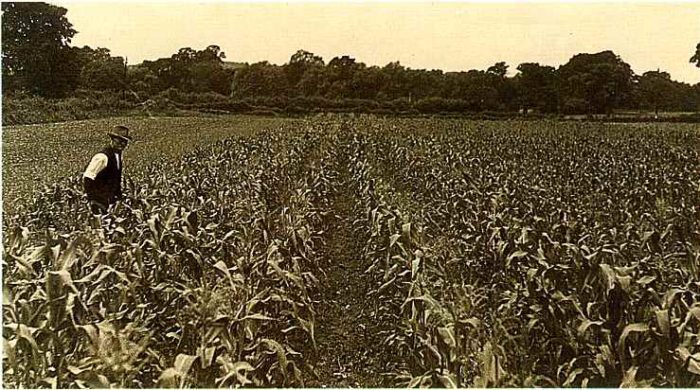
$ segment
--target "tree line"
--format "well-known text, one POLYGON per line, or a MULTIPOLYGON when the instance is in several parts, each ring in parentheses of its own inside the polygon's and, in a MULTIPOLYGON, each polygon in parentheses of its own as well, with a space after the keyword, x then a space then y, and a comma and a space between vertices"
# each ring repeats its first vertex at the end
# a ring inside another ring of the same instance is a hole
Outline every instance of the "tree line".
MULTIPOLYGON (((144 100, 154 96, 177 93, 218 95, 234 99, 266 98, 271 99, 343 100, 352 99, 375 102, 394 102, 403 107, 414 107, 422 111, 530 111, 567 114, 590 113, 609 113, 617 109, 633 109, 673 111, 696 111, 700 106, 700 83, 693 85, 672 80, 668 73, 658 70, 636 75, 628 64, 612 51, 576 54, 566 63, 557 68, 537 63, 521 63, 511 73, 506 62, 498 62, 484 70, 453 72, 408 68, 396 61, 383 66, 369 66, 347 55, 337 56, 328 61, 309 51, 299 50, 282 66, 265 61, 251 64, 229 63, 218 45, 211 45, 203 49, 182 48, 169 57, 130 66, 124 57, 112 56, 108 48, 72 47, 71 40, 76 33, 66 16, 67 9, 43 3, 2 3, 2 81, 4 95, 30 95, 54 98, 72 96, 81 91, 114 91, 144 100)), ((700 67, 700 43, 690 61, 700 67)))

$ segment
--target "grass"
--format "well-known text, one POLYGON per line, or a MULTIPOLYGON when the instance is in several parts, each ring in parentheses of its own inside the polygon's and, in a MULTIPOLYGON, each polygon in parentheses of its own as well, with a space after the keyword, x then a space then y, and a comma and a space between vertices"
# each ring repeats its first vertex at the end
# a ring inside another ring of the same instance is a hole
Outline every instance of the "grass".
POLYGON ((2 147, 3 210, 7 213, 13 210, 24 199, 30 198, 37 189, 71 176, 80 175, 92 155, 108 144, 107 131, 114 125, 121 124, 129 127, 135 139, 125 153, 125 175, 129 175, 130 171, 141 168, 163 159, 174 159, 193 149, 233 135, 248 135, 259 130, 272 127, 281 121, 263 117, 233 116, 216 117, 161 117, 155 118, 123 117, 45 124, 9 126, 3 128, 2 147))

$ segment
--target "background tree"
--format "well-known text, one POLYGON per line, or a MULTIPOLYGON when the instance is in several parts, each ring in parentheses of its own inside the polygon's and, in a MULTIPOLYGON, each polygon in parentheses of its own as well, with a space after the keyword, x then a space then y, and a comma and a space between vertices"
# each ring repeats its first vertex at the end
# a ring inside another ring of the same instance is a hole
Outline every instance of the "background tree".
MULTIPOLYGON (((185 47, 168 57, 127 67, 124 58, 112 56, 108 48, 70 47, 71 39, 76 33, 66 16, 66 9, 43 3, 2 3, 2 70, 3 92, 19 92, 49 97, 69 96, 76 88, 101 91, 130 91, 140 99, 167 91, 177 98, 177 91, 199 94, 214 93, 243 99, 260 97, 281 99, 264 99, 268 103, 286 105, 292 100, 299 107, 311 108, 317 104, 327 107, 391 108, 395 110, 419 109, 427 112, 496 110, 512 111, 518 108, 535 108, 542 112, 589 113, 609 113, 618 108, 636 108, 672 111, 697 111, 700 106, 700 84, 692 85, 673 81, 668 73, 658 71, 636 76, 628 65, 611 51, 576 55, 558 69, 533 63, 521 63, 514 77, 508 77, 508 64, 499 61, 486 69, 444 73, 439 70, 409 69, 396 60, 382 67, 366 65, 347 55, 335 57, 326 65, 321 57, 305 50, 296 51, 285 65, 279 66, 264 61, 252 65, 224 62, 226 56, 218 45, 210 45, 201 50, 185 47), (338 102, 330 103, 326 100, 363 99, 349 104, 338 102), (303 97, 325 98, 304 101, 303 97)), ((700 43, 690 61, 700 67, 700 43)), ((185 95, 189 102, 198 95, 185 95)))
POLYGON ((119 91, 128 88, 125 60, 121 57, 112 57, 109 49, 103 48, 92 49, 88 45, 82 48, 72 48, 76 53, 81 68, 80 77, 80 87, 85 89, 96 90, 106 90, 119 91))
POLYGON ((413 100, 429 97, 436 97, 441 96, 444 88, 445 76, 441 70, 420 70, 406 69, 407 77, 410 88, 409 95, 413 100))
POLYGON ((500 80, 501 76, 483 71, 479 70, 471 70, 467 72, 460 74, 461 78, 459 85, 461 86, 459 94, 455 97, 466 101, 468 109, 473 111, 494 110, 502 108, 497 97, 499 97, 496 80, 500 80))
POLYGON ((498 62, 487 69, 486 74, 487 79, 492 88, 496 90, 497 94, 497 102, 494 107, 501 110, 508 109, 513 109, 515 104, 517 104, 516 97, 516 90, 512 79, 507 77, 507 74, 509 66, 504 62, 498 62))
POLYGON ((630 66, 611 51, 606 51, 594 54, 578 54, 573 57, 564 65, 559 68, 557 73, 561 82, 561 92, 564 97, 564 103, 566 111, 579 111, 583 109, 589 113, 605 113, 610 114, 614 108, 622 107, 626 103, 630 96, 633 84, 633 73, 630 66), (581 107, 582 103, 586 107, 581 107))
POLYGON ((410 88, 407 69, 397 61, 395 62, 391 62, 381 68, 381 70, 383 81, 379 97, 386 99, 409 98, 410 92, 410 88))
POLYGON ((194 62, 204 62, 209 63, 222 64, 224 59, 227 58, 225 54, 218 45, 209 45, 204 49, 199 51, 195 51, 193 56, 194 62))
POLYGON ((219 64, 208 62, 198 62, 191 65, 190 70, 191 84, 188 90, 192 92, 213 92, 224 95, 229 95, 231 91, 232 72, 226 70, 219 64))
POLYGON ((155 74, 144 64, 148 61, 144 61, 142 64, 134 66, 129 66, 127 70, 130 91, 131 90, 138 93, 139 95, 148 96, 152 95, 163 89, 159 88, 159 81, 155 74))
POLYGON ((156 93, 174 87, 179 84, 178 80, 180 76, 173 71, 172 60, 171 58, 161 58, 153 61, 146 60, 138 67, 146 70, 145 71, 139 72, 133 72, 133 76, 129 77, 132 83, 138 83, 142 81, 144 90, 147 90, 151 93, 156 93))
POLYGON ((329 83, 326 74, 326 70, 324 66, 316 66, 305 70, 302 77, 296 86, 296 93, 299 95, 308 97, 315 96, 324 96, 329 88, 329 83))
POLYGON ((154 93, 173 88, 185 92, 215 92, 220 94, 229 95, 233 73, 225 68, 223 62, 225 55, 217 45, 210 45, 202 50, 196 50, 189 47, 181 48, 169 58, 163 58, 153 61, 144 61, 139 67, 138 71, 134 70, 131 80, 135 89, 154 93))
POLYGON ((264 61, 256 63, 237 70, 234 76, 232 90, 232 96, 239 98, 254 97, 280 97, 287 96, 288 91, 287 80, 286 76, 282 67, 264 61))
POLYGON ((354 74, 359 70, 360 70, 366 66, 361 63, 357 63, 355 59, 345 55, 343 56, 334 58, 327 64, 326 74, 328 78, 329 87, 326 93, 326 97, 337 99, 340 98, 349 98, 354 97, 353 84, 354 74))
POLYGON ((637 89, 639 98, 640 108, 653 109, 657 116, 660 109, 665 110, 672 110, 680 106, 678 99, 678 91, 672 80, 670 75, 666 72, 656 71, 650 71, 643 74, 638 80, 637 89))
POLYGON ((367 99, 376 100, 383 83, 383 77, 381 69, 377 66, 366 67, 363 63, 360 63, 353 75, 353 76, 350 86, 350 95, 347 97, 362 99, 367 99))
POLYGON ((223 67, 223 61, 226 57, 218 45, 210 45, 203 50, 194 52, 193 59, 189 62, 188 73, 190 83, 187 90, 193 92, 213 92, 225 95, 230 93, 232 74, 223 67))
POLYGON ((313 53, 303 50, 299 50, 291 56, 289 63, 284 66, 284 71, 287 77, 288 85, 292 87, 297 86, 304 76, 306 72, 314 68, 323 67, 325 64, 322 57, 318 56, 313 53))
POLYGON ((556 72, 554 68, 550 66, 543 66, 537 63, 521 63, 517 68, 519 73, 515 75, 514 82, 518 98, 518 104, 525 110, 532 109, 536 109, 541 112, 555 112, 557 108, 557 95, 556 72))
POLYGON ((498 62, 492 66, 487 69, 487 73, 497 76, 499 78, 505 78, 507 74, 507 71, 509 66, 504 62, 498 62))
POLYGON ((80 71, 75 52, 70 49, 69 44, 76 32, 66 17, 67 9, 43 3, 35 3, 3 2, 1 6, 2 12, 2 49, 3 91, 26 91, 30 93, 51 97, 64 96, 77 87, 80 71))
POLYGON ((697 47, 696 45, 696 50, 694 55, 690 58, 690 62, 695 64, 698 67, 700 67, 700 43, 698 43, 697 47))

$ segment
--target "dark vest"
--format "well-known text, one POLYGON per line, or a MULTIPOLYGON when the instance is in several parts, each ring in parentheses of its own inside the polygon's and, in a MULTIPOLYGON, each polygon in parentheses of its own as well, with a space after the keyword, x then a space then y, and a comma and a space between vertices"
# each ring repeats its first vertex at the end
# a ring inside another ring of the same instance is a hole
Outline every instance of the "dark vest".
POLYGON ((107 147, 100 152, 107 156, 108 160, 107 166, 95 177, 93 195, 95 199, 108 204, 114 203, 117 198, 121 197, 122 191, 121 185, 122 173, 122 165, 118 167, 117 162, 116 150, 111 147, 107 147))

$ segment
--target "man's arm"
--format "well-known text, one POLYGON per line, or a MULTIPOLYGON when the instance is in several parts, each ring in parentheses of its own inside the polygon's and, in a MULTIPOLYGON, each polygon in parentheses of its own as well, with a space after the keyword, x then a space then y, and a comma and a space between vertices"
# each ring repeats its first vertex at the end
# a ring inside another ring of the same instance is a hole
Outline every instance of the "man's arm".
POLYGON ((91 160, 83 175, 83 178, 94 180, 99 173, 107 166, 108 162, 108 157, 103 153, 97 153, 91 160))
POLYGON ((83 184, 85 192, 90 199, 97 197, 98 198, 103 198, 96 191, 95 184, 94 180, 99 173, 106 167, 108 163, 108 159, 106 155, 102 153, 98 153, 93 157, 88 166, 83 174, 83 184))

